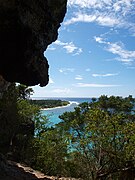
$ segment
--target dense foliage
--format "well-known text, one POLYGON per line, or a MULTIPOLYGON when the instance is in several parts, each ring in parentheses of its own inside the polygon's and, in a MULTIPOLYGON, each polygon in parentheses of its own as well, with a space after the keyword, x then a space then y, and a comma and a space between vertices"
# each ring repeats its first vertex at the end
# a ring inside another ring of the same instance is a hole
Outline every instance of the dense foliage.
POLYGON ((31 88, 21 85, 15 86, 13 83, 0 101, 0 121, 1 125, 0 130, 0 153, 5 154, 8 158, 12 158, 13 160, 22 161, 43 172, 48 175, 63 176, 67 176, 85 179, 88 180, 94 180, 98 179, 102 180, 113 179, 113 180, 122 179, 133 180, 135 177, 135 113, 134 109, 135 105, 135 99, 130 96, 125 98, 112 96, 110 97, 102 96, 98 99, 92 98, 92 103, 83 103, 75 108, 74 112, 66 112, 60 116, 61 122, 52 127, 48 125, 49 117, 43 116, 40 110, 41 102, 39 102, 40 106, 34 105, 29 101, 29 95, 33 92, 31 88))
POLYGON ((69 102, 68 101, 56 100, 52 99, 49 99, 45 100, 30 100, 30 104, 38 105, 39 106, 42 108, 52 108, 61 106, 65 106, 69 104, 69 102))
POLYGON ((12 138, 14 135, 14 133, 18 128, 19 121, 18 123, 17 118, 17 102, 16 104, 17 98, 17 94, 18 93, 14 92, 15 86, 13 83, 12 85, 10 85, 7 92, 5 92, 2 99, 0 99, 0 132, 0 152, 5 153, 7 153, 9 150, 10 146, 12 143, 12 138))
POLYGON ((127 179, 131 180, 134 179, 135 169, 135 124, 135 120, 134 109, 135 99, 130 96, 125 98, 110 96, 112 97, 102 96, 97 100, 93 98, 91 103, 83 103, 76 107, 74 112, 66 112, 60 116, 61 122, 52 128, 45 126, 46 124, 42 126, 47 128, 38 134, 35 138, 33 146, 35 150, 34 154, 35 153, 33 161, 34 167, 41 170, 49 175, 59 175, 68 176, 85 179, 91 180, 100 179, 127 179))
POLYGON ((0 130, 0 153, 1 153, 5 154, 8 158, 12 158, 15 160, 19 160, 17 161, 24 159, 25 154, 25 150, 28 148, 28 144, 31 138, 33 138, 34 134, 34 118, 38 117, 40 111, 38 107, 36 106, 30 105, 30 104, 27 99, 33 91, 32 89, 27 87, 28 86, 20 85, 16 86, 15 84, 11 84, 6 92, 5 92, 0 100, 0 125, 1 123, 0 130))
POLYGON ((81 177, 85 179, 110 179, 108 178, 117 179, 134 179, 135 175, 135 117, 134 110, 135 100, 130 96, 126 98, 112 96, 108 98, 107 96, 101 96, 98 100, 90 103, 84 103, 77 107, 74 112, 67 112, 62 115, 60 119, 64 120, 60 123, 68 135, 71 149, 72 153, 72 161, 77 165, 80 170, 78 173, 78 177, 81 177))

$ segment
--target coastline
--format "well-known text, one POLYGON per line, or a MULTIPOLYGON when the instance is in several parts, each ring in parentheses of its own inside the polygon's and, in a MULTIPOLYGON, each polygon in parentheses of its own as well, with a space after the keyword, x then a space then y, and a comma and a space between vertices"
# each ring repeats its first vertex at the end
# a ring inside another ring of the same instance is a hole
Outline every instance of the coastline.
POLYGON ((70 101, 69 100, 69 104, 64 106, 59 106, 51 108, 41 108, 42 111, 48 110, 52 110, 62 108, 68 107, 72 104, 74 103, 78 105, 80 104, 78 102, 70 101))
POLYGON ((70 103, 67 105, 63 106, 59 106, 51 108, 41 108, 41 110, 51 110, 60 108, 64 108, 70 106, 72 104, 70 103))

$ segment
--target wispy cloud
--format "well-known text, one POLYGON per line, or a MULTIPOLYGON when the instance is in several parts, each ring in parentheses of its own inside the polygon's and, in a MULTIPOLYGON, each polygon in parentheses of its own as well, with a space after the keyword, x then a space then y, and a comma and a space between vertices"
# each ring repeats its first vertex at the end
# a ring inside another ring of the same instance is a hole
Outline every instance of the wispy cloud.
POLYGON ((52 78, 49 78, 49 84, 54 84, 54 80, 53 82, 52 78))
POLYGON ((130 17, 134 14, 135 2, 135 0, 99 0, 101 1, 97 0, 68 0, 68 4, 69 8, 72 7, 74 7, 74 12, 76 12, 77 13, 73 13, 72 18, 69 19, 65 21, 65 25, 69 25, 74 23, 81 22, 89 23, 94 22, 100 25, 104 26, 115 27, 119 27, 128 28, 135 32, 135 24, 133 20, 133 23, 130 17))
POLYGON ((119 74, 117 73, 108 73, 106 74, 92 74, 93 77, 104 77, 117 76, 119 74))
POLYGON ((65 94, 63 95, 71 93, 73 91, 69 88, 58 88, 51 91, 54 93, 56 93, 61 95, 62 93, 62 95, 65 94))
POLYGON ((124 15, 128 13, 132 10, 134 9, 133 6, 135 2, 134 0, 118 0, 120 1, 116 0, 90 0, 92 1, 84 0, 68 0, 68 5, 69 7, 73 6, 77 8, 90 9, 95 9, 102 10, 102 11, 106 9, 107 10, 109 11, 120 12, 124 15))
POLYGON ((87 72, 91 71, 88 67, 85 71, 87 72))
POLYGON ((82 48, 78 48, 77 52, 73 54, 75 56, 81 54, 83 52, 82 48))
POLYGON ((125 49, 123 44, 121 43, 122 44, 115 42, 117 43, 110 43, 108 46, 107 50, 112 53, 118 55, 122 58, 124 59, 135 58, 135 51, 129 51, 125 49))
POLYGON ((59 71, 61 73, 65 73, 66 75, 69 71, 70 73, 75 71, 75 69, 73 68, 60 68, 59 71))
POLYGON ((132 64, 133 61, 134 63, 135 57, 135 51, 133 51, 127 50, 122 42, 116 42, 114 43, 105 41, 102 37, 94 37, 95 41, 101 44, 104 44, 105 46, 105 50, 112 53, 113 54, 118 56, 115 59, 124 63, 125 64, 132 64))
POLYGON ((84 78, 80 75, 76 75, 75 79, 78 80, 82 80, 84 78))
POLYGON ((134 71, 135 67, 135 66, 129 66, 131 67, 127 67, 127 69, 133 69, 134 71))
POLYGON ((106 3, 106 5, 111 3, 111 0, 99 0, 101 1, 97 0, 90 0, 92 1, 84 0, 68 0, 68 5, 71 6, 77 6, 83 8, 102 8, 106 3))
POLYGON ((126 65, 132 65, 134 61, 133 59, 120 58, 115 58, 115 60, 119 61, 126 65))
POLYGON ((65 22, 64 21, 64 25, 68 25, 73 24, 79 22, 83 22, 88 23, 95 22, 103 26, 108 26, 113 27, 115 25, 121 24, 120 23, 119 19, 111 17, 112 16, 107 16, 106 14, 102 14, 102 15, 98 13, 90 15, 89 14, 85 14, 80 12, 77 12, 74 17, 73 17, 65 22))
POLYGON ((102 37, 97 37, 95 36, 94 38, 96 42, 103 44, 107 44, 107 41, 106 43, 102 37))
POLYGON ((79 12, 75 14, 75 17, 73 17, 65 22, 64 21, 64 25, 68 25, 73 24, 77 22, 88 22, 86 23, 92 22, 96 20, 96 16, 95 15, 91 15, 83 14, 79 12))
POLYGON ((116 87, 121 86, 121 85, 107 84, 92 84, 82 83, 78 83, 74 86, 78 87, 87 88, 103 88, 116 87))
POLYGON ((69 7, 72 6, 79 8, 79 7, 82 8, 86 8, 90 9, 88 8, 99 9, 106 9, 111 10, 116 12, 120 12, 119 11, 124 15, 128 13, 129 13, 129 11, 133 10, 133 6, 135 1, 133 0, 118 0, 120 1, 116 0, 90 0, 92 1, 84 0, 68 0, 68 5, 69 7))
POLYGON ((60 46, 64 46, 68 44, 68 43, 63 42, 59 40, 57 40, 53 43, 60 46))
POLYGON ((81 52, 82 54, 82 48, 77 47, 73 42, 63 42, 59 40, 57 40, 54 42, 55 45, 62 46, 65 50, 66 48, 66 52, 70 54, 79 55, 81 52))
POLYGON ((52 51, 57 50, 55 49, 57 48, 53 47, 50 46, 46 49, 52 51))

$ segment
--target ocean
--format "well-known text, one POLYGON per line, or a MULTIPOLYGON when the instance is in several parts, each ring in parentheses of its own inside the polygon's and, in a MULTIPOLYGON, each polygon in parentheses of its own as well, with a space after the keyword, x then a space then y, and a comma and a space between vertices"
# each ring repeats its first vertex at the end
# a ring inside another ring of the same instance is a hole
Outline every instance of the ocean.
POLYGON ((91 102, 91 98, 62 98, 64 97, 60 98, 62 97, 52 98, 53 97, 49 98, 45 98, 41 97, 43 98, 32 98, 35 99, 54 99, 65 100, 70 102, 70 105, 66 106, 67 107, 53 108, 45 110, 43 110, 41 111, 43 115, 44 115, 48 116, 49 120, 49 123, 51 123, 51 125, 54 125, 60 122, 62 120, 58 117, 61 115, 65 112, 68 111, 66 112, 74 111, 74 108, 78 106, 80 103, 87 102, 91 102))

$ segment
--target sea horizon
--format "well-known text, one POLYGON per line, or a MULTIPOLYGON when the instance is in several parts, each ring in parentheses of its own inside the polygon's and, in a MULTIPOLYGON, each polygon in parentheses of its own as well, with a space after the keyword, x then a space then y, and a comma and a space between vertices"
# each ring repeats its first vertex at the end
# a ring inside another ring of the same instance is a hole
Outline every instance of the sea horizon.
POLYGON ((60 96, 54 96, 46 97, 41 96, 43 97, 30 97, 31 99, 35 98, 38 99, 42 99, 40 98, 44 99, 45 98, 45 99, 52 98, 50 99, 55 98, 55 99, 58 98, 63 98, 61 99, 66 98, 100 98, 98 97, 87 97, 89 96, 84 97, 80 96, 82 97, 73 97, 75 96, 71 97, 66 96, 68 97, 60 97, 62 96, 58 97, 60 96))

